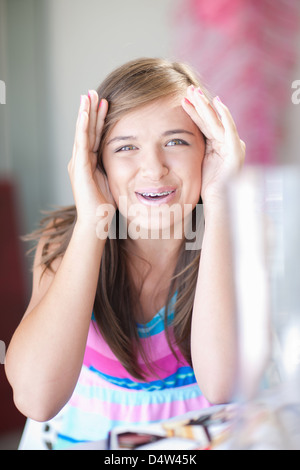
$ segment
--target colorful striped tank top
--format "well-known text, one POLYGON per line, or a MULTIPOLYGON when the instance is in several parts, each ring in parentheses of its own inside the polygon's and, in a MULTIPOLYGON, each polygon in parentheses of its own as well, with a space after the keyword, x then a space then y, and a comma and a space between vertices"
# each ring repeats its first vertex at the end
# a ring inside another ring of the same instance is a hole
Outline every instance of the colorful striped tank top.
MULTIPOLYGON (((63 449, 80 442, 95 441, 106 439, 111 429, 119 425, 145 424, 171 418, 193 410, 197 410, 210 406, 198 387, 193 371, 177 348, 174 348, 177 358, 173 354, 166 339, 164 328, 164 307, 145 325, 137 324, 138 334, 147 352, 149 351, 151 362, 154 372, 146 381, 139 381, 130 375, 117 359, 102 337, 93 318, 91 322, 83 364, 77 385, 70 400, 55 419, 59 425, 55 449, 63 449)), ((173 307, 168 315, 168 328, 172 329, 172 321, 174 316, 173 307)), ((138 361, 143 364, 141 356, 138 361)), ((172 304, 176 300, 173 296, 172 304)))

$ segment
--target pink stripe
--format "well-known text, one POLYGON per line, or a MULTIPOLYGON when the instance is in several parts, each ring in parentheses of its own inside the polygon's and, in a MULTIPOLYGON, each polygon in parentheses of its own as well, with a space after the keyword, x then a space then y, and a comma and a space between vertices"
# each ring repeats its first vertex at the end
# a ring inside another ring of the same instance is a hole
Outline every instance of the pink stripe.
POLYGON ((116 357, 115 356, 109 347, 104 340, 102 336, 97 327, 96 322, 92 321, 91 321, 88 334, 87 345, 97 351, 101 352, 102 354, 103 355, 112 359, 116 357))
MULTIPOLYGON (((137 380, 133 378, 117 359, 111 359, 101 354, 90 347, 86 347, 86 349, 83 364, 88 367, 91 366, 103 373, 114 377, 131 379, 136 382, 137 380)), ((180 363, 168 350, 168 355, 150 364, 155 367, 155 371, 160 378, 163 379, 174 373, 178 370, 178 367, 187 366, 187 364, 180 352, 177 352, 180 363)), ((147 380, 157 380, 158 378, 155 374, 151 374, 147 380)), ((141 363, 143 371, 147 372, 147 368, 141 363)))
MULTIPOLYGON (((159 358, 169 355, 170 349, 168 343, 166 339, 164 331, 162 332, 148 338, 141 338, 141 342, 145 350, 149 349, 151 357, 155 362, 159 358)), ((97 327, 96 322, 91 322, 87 342, 87 346, 93 349, 101 354, 101 355, 111 359, 116 359, 114 354, 103 338, 97 327)), ((170 338, 173 344, 174 339, 170 328, 170 338)), ((143 362, 141 358, 140 357, 140 361, 143 362)))
POLYGON ((149 404, 149 403, 132 407, 125 404, 120 404, 104 402, 102 400, 87 398, 78 395, 71 398, 70 405, 77 408, 85 412, 99 413, 99 420, 101 415, 111 420, 120 420, 133 423, 152 421, 162 420, 181 415, 189 411, 198 410, 211 406, 204 396, 196 397, 184 400, 173 401, 165 403, 153 404, 149 404))

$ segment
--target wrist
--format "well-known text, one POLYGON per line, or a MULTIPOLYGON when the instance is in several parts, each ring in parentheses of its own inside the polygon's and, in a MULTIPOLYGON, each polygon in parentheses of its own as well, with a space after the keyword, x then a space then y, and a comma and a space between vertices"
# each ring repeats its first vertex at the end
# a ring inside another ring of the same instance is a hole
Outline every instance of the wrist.
POLYGON ((78 219, 75 224, 73 234, 77 237, 81 238, 85 243, 89 243, 97 245, 103 243, 106 239, 108 235, 104 230, 103 234, 99 225, 98 227, 98 221, 94 221, 84 220, 78 219))
POLYGON ((78 215, 76 223, 77 230, 81 232, 85 233, 86 236, 98 239, 99 240, 106 240, 108 236, 111 224, 113 220, 115 212, 115 207, 111 204, 100 204, 94 214, 90 217, 87 215, 81 217, 78 215))
POLYGON ((225 220, 223 219, 227 220, 229 216, 229 209, 227 200, 224 194, 222 197, 218 198, 211 199, 203 201, 203 208, 204 216, 206 221, 212 219, 225 220))

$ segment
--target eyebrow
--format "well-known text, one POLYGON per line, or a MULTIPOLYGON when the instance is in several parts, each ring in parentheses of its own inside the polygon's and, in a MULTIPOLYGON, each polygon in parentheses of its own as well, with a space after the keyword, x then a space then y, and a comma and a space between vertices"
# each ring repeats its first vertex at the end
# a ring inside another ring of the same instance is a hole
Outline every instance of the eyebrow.
POLYGON ((113 142, 118 141, 135 140, 136 140, 136 136, 134 136, 130 135, 132 136, 117 136, 113 138, 107 142, 107 145, 111 144, 113 142))
MULTIPOLYGON (((162 136, 167 136, 177 134, 188 134, 193 136, 196 135, 192 132, 184 129, 175 129, 173 130, 169 130, 163 133, 162 136)), ((136 136, 130 135, 128 136, 117 136, 108 141, 107 144, 108 145, 112 143, 117 141, 136 140, 137 138, 136 136)))
POLYGON ((196 135, 192 132, 184 129, 175 129, 173 130, 169 130, 165 132, 161 135, 166 136, 177 134, 188 134, 193 136, 196 135))

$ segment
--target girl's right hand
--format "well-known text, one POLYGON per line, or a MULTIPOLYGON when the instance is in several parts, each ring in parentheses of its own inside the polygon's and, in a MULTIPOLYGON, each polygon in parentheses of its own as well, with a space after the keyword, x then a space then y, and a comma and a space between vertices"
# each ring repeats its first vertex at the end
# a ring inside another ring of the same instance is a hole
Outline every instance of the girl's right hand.
POLYGON ((102 204, 109 204, 115 207, 115 203, 111 194, 106 175, 99 168, 97 164, 97 154, 100 142, 103 127, 108 108, 108 102, 103 98, 98 105, 99 100, 97 92, 93 90, 89 92, 89 96, 82 95, 76 126, 76 130, 74 143, 72 157, 68 165, 68 170, 71 182, 73 194, 77 211, 77 220, 86 224, 96 225, 98 221, 97 215, 97 211, 102 204))

